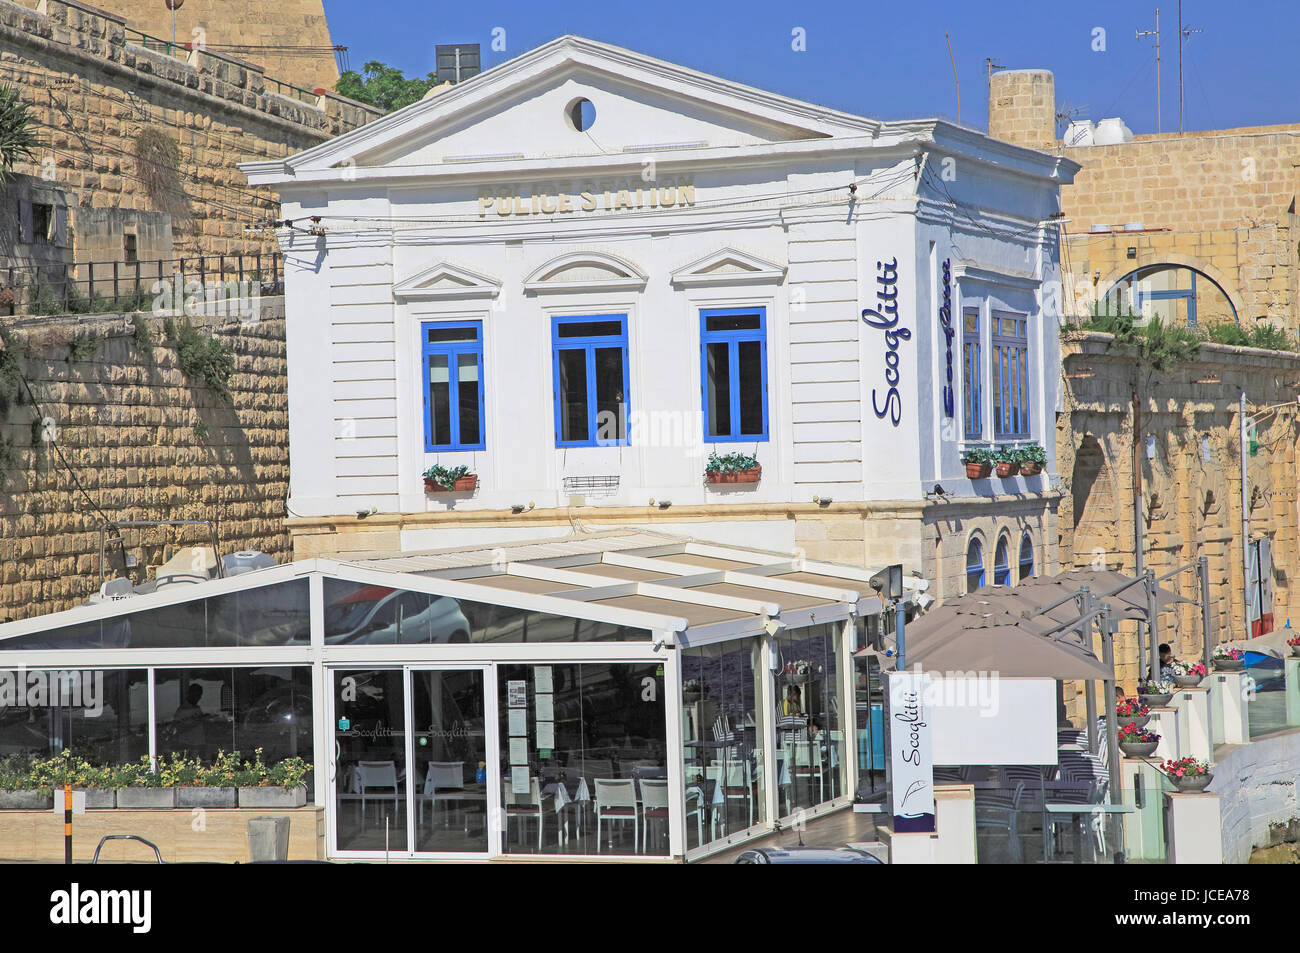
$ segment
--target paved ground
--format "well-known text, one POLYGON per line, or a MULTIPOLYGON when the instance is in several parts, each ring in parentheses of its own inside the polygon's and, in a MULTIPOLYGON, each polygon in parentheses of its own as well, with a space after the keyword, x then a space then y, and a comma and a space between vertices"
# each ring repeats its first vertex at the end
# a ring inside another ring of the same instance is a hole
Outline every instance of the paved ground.
POLYGON ((798 846, 801 836, 803 845, 839 847, 849 843, 869 842, 877 840, 875 820, 878 815, 855 813, 849 808, 845 808, 808 822, 802 833, 794 830, 787 830, 750 841, 731 849, 710 856, 699 863, 719 864, 732 863, 742 851, 759 847, 773 847, 798 846))

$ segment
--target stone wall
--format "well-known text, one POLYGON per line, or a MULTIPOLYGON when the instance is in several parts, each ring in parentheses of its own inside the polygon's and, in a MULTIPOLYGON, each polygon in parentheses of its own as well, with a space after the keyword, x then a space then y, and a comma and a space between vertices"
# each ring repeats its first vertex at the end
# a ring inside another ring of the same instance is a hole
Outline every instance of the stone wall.
POLYGON ((1300 816, 1300 804, 1297 800, 1297 785, 1300 781, 1300 732, 1290 731, 1242 745, 1221 747, 1215 751, 1214 778, 1207 790, 1220 796, 1223 859, 1225 863, 1247 863, 1253 847, 1270 845, 1270 824, 1285 824, 1300 816))
MULTIPOLYGON (((120 229, 111 220, 115 210, 146 210, 171 213, 175 256, 271 253, 277 249, 270 231, 256 227, 279 217, 278 197, 271 191, 250 189, 237 163, 288 156, 371 121, 380 111, 330 93, 302 98, 280 93, 261 67, 212 50, 181 51, 182 58, 142 47, 127 35, 124 19, 71 0, 0 0, 0 81, 17 86, 37 119, 40 145, 32 161, 19 163, 15 171, 32 175, 69 195, 71 237, 78 265, 120 248, 120 229), (173 169, 184 195, 166 202, 145 184, 153 171, 135 157, 136 138, 146 129, 162 131, 176 146, 180 157, 173 169), (78 216, 79 207, 105 211, 93 221, 78 216)), ((0 233, 14 226, 7 220, 0 224, 0 233)))
MULTIPOLYGON (((1060 556, 1063 567, 1103 564, 1126 571, 1134 569, 1133 395, 1139 393, 1145 565, 1161 575, 1204 554, 1209 559, 1211 616, 1218 640, 1245 637, 1239 394, 1246 390, 1249 414, 1257 419, 1257 454, 1247 457, 1249 525, 1251 538, 1270 537, 1273 545, 1276 627, 1281 628, 1293 611, 1292 581, 1300 567, 1297 538, 1296 478, 1300 373, 1300 354, 1203 344, 1198 360, 1160 372, 1140 368, 1131 350, 1115 345, 1111 335, 1073 332, 1062 341, 1065 413, 1058 415, 1057 455, 1069 512, 1060 521, 1060 556), (1146 458, 1146 436, 1155 436, 1155 457, 1146 458)), ((1195 658, 1202 651, 1199 607, 1189 605, 1162 615, 1161 640, 1170 642, 1176 655, 1195 658)), ((1125 625, 1116 643, 1117 673, 1130 690, 1138 676, 1134 626, 1125 625)), ((1190 598, 1198 598, 1194 573, 1188 572, 1164 584, 1190 598)))
MULTIPOLYGON (((162 317, 139 315, 158 340, 151 356, 142 349, 128 316, 4 320, 18 344, 22 372, 36 404, 25 393, 0 418, 0 446, 12 446, 0 467, 0 622, 61 610, 83 603, 99 589, 99 526, 105 521, 187 519, 216 521, 221 553, 256 548, 284 562, 290 558, 289 539, 283 528, 288 480, 286 373, 283 299, 263 299, 259 320, 245 324, 237 317, 195 317, 190 320, 229 346, 236 362, 229 383, 231 402, 180 372, 176 350, 162 342, 162 317)), ((126 574, 141 583, 180 546, 206 543, 206 531, 193 527, 185 532, 166 529, 122 530, 125 547, 110 547, 109 575, 126 574), (138 567, 127 571, 123 554, 135 555, 138 567)))

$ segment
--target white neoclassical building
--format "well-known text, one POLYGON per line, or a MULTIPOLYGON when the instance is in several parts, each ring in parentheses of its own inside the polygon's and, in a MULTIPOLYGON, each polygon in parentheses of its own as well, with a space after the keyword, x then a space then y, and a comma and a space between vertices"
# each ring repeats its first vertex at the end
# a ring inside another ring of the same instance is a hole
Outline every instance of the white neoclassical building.
POLYGON ((243 165, 251 184, 279 190, 286 220, 291 475, 290 524, 298 556, 488 545, 619 526, 647 528, 867 566, 899 562, 935 581, 938 595, 1053 567, 1059 493, 1052 438, 1060 391, 1056 314, 1049 304, 1058 272, 1058 192, 1079 166, 939 119, 880 122, 798 101, 569 35, 297 156, 243 165), (967 479, 963 451, 1035 443, 1045 446, 1048 460, 1040 475, 967 479), (762 470, 716 483, 706 473, 711 455, 752 455, 762 470), (468 468, 474 489, 428 491, 422 475, 431 466, 468 468))

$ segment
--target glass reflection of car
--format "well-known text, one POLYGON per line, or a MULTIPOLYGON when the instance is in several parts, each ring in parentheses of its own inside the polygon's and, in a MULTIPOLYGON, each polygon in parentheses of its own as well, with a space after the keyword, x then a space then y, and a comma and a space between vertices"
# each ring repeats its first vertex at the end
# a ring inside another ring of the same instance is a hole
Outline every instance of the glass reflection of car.
POLYGON ((766 847, 747 850, 736 858, 734 864, 882 864, 880 859, 861 849, 850 847, 824 847, 801 846, 781 848, 766 847))
POLYGON ((1246 670, 1254 681, 1254 688, 1257 693, 1264 692, 1285 691, 1284 661, 1261 653, 1245 652, 1246 670))
POLYGON ((389 644, 432 643, 464 643, 469 641, 470 626, 457 601, 449 597, 395 590, 379 586, 363 586, 355 592, 334 602, 326 611, 326 640, 327 644, 362 643, 389 644))

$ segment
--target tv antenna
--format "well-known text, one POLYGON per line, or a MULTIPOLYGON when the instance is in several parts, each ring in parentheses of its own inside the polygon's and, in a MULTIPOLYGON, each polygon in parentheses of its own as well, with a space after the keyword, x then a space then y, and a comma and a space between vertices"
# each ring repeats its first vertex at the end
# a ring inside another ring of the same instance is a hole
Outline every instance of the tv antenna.
POLYGON ((1088 105, 1080 106, 1072 106, 1065 104, 1061 110, 1055 113, 1055 118, 1058 124, 1064 130, 1074 120, 1086 114, 1089 110, 1088 105))
POLYGON ((1178 27, 1179 77, 1179 132, 1183 131, 1184 94, 1183 89, 1183 47, 1185 39, 1193 34, 1203 33, 1205 31, 1198 29, 1184 28, 1182 24, 1181 9, 1182 0, 1178 0, 1178 27))
POLYGON ((987 67, 988 79, 991 85, 991 74, 993 69, 1002 69, 1006 68, 1002 64, 996 63, 994 57, 985 57, 987 67))
POLYGON ((1159 22, 1159 8, 1155 9, 1155 29, 1151 31, 1144 31, 1140 30, 1136 32, 1136 38, 1140 39, 1147 36, 1155 35, 1156 67, 1157 118, 1157 133, 1161 132, 1161 103, 1160 80, 1160 45, 1159 22))
POLYGON ((960 92, 959 81, 954 57, 952 51, 950 37, 948 31, 945 31, 945 37, 947 45, 954 76, 957 106, 957 122, 960 126, 960 92))

